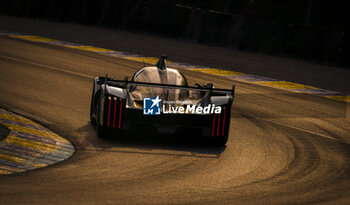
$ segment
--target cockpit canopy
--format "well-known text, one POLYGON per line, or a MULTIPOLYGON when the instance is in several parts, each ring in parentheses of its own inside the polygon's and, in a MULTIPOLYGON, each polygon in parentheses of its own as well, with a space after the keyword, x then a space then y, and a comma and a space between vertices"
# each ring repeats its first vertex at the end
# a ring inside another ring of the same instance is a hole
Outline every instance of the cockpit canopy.
MULTIPOLYGON (((178 70, 169 68, 161 70, 156 67, 146 67, 135 73, 131 81, 140 82, 144 82, 164 84, 175 85, 187 86, 187 81, 185 78, 178 70)), ((181 100, 187 96, 186 90, 180 89, 175 89, 159 88, 144 86, 136 86, 129 89, 130 96, 132 100, 141 101, 146 97, 156 97, 158 96, 163 99, 172 100, 181 100)))
POLYGON ((178 85, 187 86, 187 81, 183 75, 177 70, 175 69, 169 68, 162 70, 161 70, 156 67, 146 67, 135 73, 132 79, 132 81, 139 82, 147 82, 165 84, 174 85, 178 85))

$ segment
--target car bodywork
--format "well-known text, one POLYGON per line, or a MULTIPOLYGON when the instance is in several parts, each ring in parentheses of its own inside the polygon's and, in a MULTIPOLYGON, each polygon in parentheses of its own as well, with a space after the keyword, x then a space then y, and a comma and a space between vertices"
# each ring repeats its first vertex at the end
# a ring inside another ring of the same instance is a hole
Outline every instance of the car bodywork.
POLYGON ((186 79, 178 70, 166 67, 166 58, 162 57, 158 62, 156 67, 146 67, 135 73, 131 80, 116 80, 107 76, 103 77, 98 77, 94 78, 90 112, 90 120, 93 125, 96 125, 98 137, 105 137, 112 134, 115 136, 128 134, 132 133, 137 134, 153 133, 162 135, 195 136, 199 136, 204 139, 208 139, 213 143, 221 145, 225 144, 229 135, 231 108, 234 96, 234 85, 230 90, 213 88, 213 84, 189 86, 186 79), (157 97, 162 100, 163 109, 161 115, 145 115, 143 112, 143 98, 157 97), (211 109, 213 112, 214 106, 220 107, 220 112, 195 113, 196 109, 189 109, 189 112, 175 113, 174 108, 178 109, 195 108, 194 106, 211 109))

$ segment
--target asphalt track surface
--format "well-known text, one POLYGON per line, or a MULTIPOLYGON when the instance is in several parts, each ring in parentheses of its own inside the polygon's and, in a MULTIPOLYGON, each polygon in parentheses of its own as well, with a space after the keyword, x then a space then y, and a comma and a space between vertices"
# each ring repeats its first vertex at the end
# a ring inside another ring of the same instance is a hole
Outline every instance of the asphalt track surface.
POLYGON ((91 95, 92 78, 107 74, 121 79, 126 75, 130 76, 142 67, 142 63, 135 62, 72 49, 43 44, 38 44, 4 37, 0 37, 0 106, 34 119, 73 142, 77 149, 75 155, 68 160, 53 166, 25 173, 7 176, 0 176, 0 202, 4 204, 118 204, 122 203, 139 204, 285 204, 350 204, 350 135, 349 104, 342 102, 305 94, 298 94, 261 86, 237 82, 229 79, 183 70, 191 85, 195 82, 203 84, 211 82, 218 88, 230 88, 232 84, 236 85, 236 96, 232 111, 229 140, 226 147, 210 147, 181 141, 174 139, 154 139, 150 137, 131 137, 127 139, 97 139, 94 128, 89 124, 89 107, 91 95))

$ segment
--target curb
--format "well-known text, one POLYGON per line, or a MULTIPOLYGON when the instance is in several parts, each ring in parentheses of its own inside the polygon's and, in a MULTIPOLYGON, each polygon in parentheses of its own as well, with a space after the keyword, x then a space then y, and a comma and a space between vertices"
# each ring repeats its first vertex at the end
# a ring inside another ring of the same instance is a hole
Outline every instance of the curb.
MULTIPOLYGON (((335 100, 346 102, 350 102, 350 95, 338 92, 314 87, 302 84, 286 81, 263 77, 248 74, 226 70, 193 65, 185 63, 180 63, 168 61, 168 65, 171 67, 199 72, 211 75, 225 77, 234 80, 242 82, 285 90, 296 93, 301 93, 310 94, 335 100)), ((147 57, 135 54, 107 49, 67 42, 57 40, 38 36, 21 34, 8 31, 0 31, 0 35, 32 42, 42 43, 54 45, 76 49, 110 56, 134 61, 147 63, 154 64, 159 60, 153 57, 147 57)))
POLYGON ((52 165, 65 160, 72 156, 75 151, 75 149, 71 142, 56 134, 44 127, 26 118, 0 108, 0 124, 10 130, 7 136, 0 143, 0 175, 6 175, 24 172, 52 165))

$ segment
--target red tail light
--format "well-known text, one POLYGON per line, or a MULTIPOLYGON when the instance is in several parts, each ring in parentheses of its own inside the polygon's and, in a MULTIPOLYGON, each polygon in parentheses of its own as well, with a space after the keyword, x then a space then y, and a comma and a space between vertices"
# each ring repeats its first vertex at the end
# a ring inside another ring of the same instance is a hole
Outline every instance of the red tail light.
POLYGON ((111 101, 111 97, 108 97, 109 102, 108 113, 108 117, 107 126, 109 126, 110 118, 110 113, 111 101))

